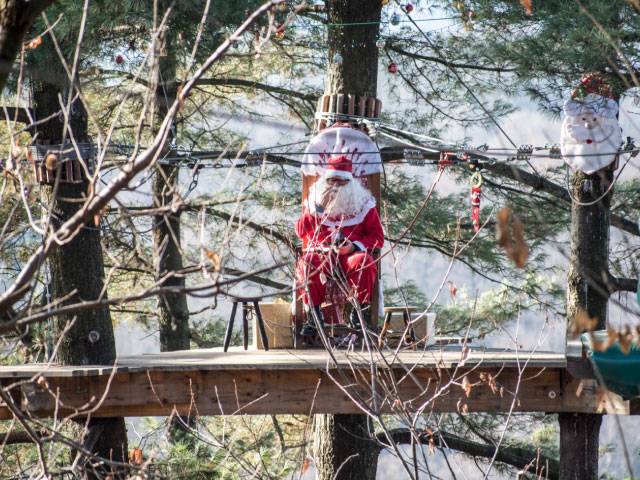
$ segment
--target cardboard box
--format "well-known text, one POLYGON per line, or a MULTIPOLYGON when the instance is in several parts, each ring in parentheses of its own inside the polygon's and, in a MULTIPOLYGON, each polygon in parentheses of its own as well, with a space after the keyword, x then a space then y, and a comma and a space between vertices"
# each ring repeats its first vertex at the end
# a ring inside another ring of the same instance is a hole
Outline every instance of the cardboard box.
MULTIPOLYGON (((291 305, 288 303, 261 303, 259 304, 265 327, 270 349, 284 349, 293 348, 294 344, 293 337, 293 332, 291 316, 291 305)), ((252 311, 252 328, 253 340, 252 344, 254 349, 263 350, 262 340, 257 325, 257 316, 252 311)))
MULTIPOLYGON (((436 315, 435 313, 420 314, 421 312, 411 313, 411 320, 416 338, 419 344, 433 345, 435 342, 435 331, 434 327, 436 315)), ((405 328, 402 312, 394 312, 391 317, 390 330, 387 336, 387 343, 390 347, 397 346, 399 339, 405 328)))

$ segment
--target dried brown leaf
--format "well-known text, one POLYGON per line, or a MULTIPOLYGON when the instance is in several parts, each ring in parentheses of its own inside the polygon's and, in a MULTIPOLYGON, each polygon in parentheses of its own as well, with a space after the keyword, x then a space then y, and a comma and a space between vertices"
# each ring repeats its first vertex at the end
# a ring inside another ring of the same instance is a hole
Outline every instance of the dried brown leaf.
POLYGON ((508 228, 508 220, 512 213, 510 208, 504 207, 497 213, 496 218, 497 219, 496 226, 496 239, 499 246, 506 249, 510 246, 510 238, 508 228))
POLYGON ((436 450, 435 443, 433 436, 430 436, 428 442, 428 452, 430 455, 434 454, 436 450))
POLYGON ((144 461, 144 457, 142 449, 138 448, 134 448, 131 452, 130 457, 130 463, 134 465, 142 465, 144 461))
POLYGON ((50 153, 46 156, 45 161, 45 166, 47 170, 51 171, 55 171, 57 167, 58 162, 58 158, 55 154, 51 153, 50 153))
POLYGON ((524 227, 522 222, 518 216, 514 215, 513 222, 513 247, 511 253, 507 252, 518 268, 523 268, 527 261, 529 253, 528 247, 524 239, 524 227))
POLYGON ((596 327, 598 323, 598 318, 591 318, 587 312, 580 308, 579 308, 577 312, 574 317, 570 323, 569 332, 572 338, 576 338, 580 334, 583 332, 588 332, 593 331, 596 327))
POLYGON ((462 388, 465 392, 466 397, 469 397, 472 389, 472 385, 467 376, 465 375, 462 380, 461 388, 462 386, 462 388))
POLYGON ((36 49, 37 48, 41 45, 42 41, 42 40, 41 36, 38 36, 29 41, 25 47, 25 49, 30 50, 36 49))
POLYGON ((215 252, 207 248, 204 248, 204 252, 211 262, 213 267, 213 270, 216 272, 220 271, 221 263, 221 261, 219 255, 215 252))
POLYGON ((458 365, 463 366, 468 358, 470 354, 470 348, 466 343, 462 349, 461 355, 461 359, 458 365))
POLYGON ((618 339, 621 351, 626 355, 630 354, 632 340, 632 336, 627 326, 624 331, 619 332, 618 339))
POLYGON ((49 387, 49 385, 45 377, 43 376, 39 376, 36 382, 40 387, 44 389, 48 389, 49 387))
POLYGON ((311 462, 309 458, 305 458, 303 461, 301 469, 301 474, 305 474, 308 470, 310 468, 311 462))
POLYGON ((533 9, 532 0, 521 0, 521 4, 523 7, 527 16, 529 16, 533 14, 533 9))
POLYGON ((583 392, 584 388, 584 380, 580 380, 575 393, 577 398, 580 398, 583 392))
POLYGON ((529 254, 529 250, 524 238, 524 225, 518 216, 514 214, 510 208, 504 207, 497 213, 496 232, 496 238, 498 245, 504 249, 506 254, 515 264, 519 268, 523 268, 526 264, 529 254), (512 218, 512 227, 508 224, 512 218))
POLYGON ((455 300, 457 293, 457 288, 453 282, 449 281, 448 280, 449 291, 451 298, 455 300))

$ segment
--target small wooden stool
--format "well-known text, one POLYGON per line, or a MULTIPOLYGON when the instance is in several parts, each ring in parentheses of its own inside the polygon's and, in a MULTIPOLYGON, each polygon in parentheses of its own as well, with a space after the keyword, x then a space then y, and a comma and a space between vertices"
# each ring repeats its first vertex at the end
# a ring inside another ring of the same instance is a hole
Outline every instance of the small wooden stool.
POLYGON ((405 329, 408 327, 408 338, 405 338, 405 342, 410 343, 413 349, 416 349, 416 337, 411 321, 411 314, 417 310, 417 307, 385 307, 384 310, 385 316, 382 330, 380 334, 378 346, 382 348, 384 344, 386 335, 389 330, 393 313, 402 312, 405 329))
POLYGON ((231 297, 233 304, 230 319, 225 334, 223 350, 227 352, 232 336, 235 317, 237 311, 238 303, 242 303, 242 316, 243 340, 244 350, 248 350, 248 319, 249 303, 251 303, 255 312, 258 327, 262 341, 265 350, 269 350, 268 339, 266 333, 262 316, 259 305, 262 300, 262 297, 231 297))

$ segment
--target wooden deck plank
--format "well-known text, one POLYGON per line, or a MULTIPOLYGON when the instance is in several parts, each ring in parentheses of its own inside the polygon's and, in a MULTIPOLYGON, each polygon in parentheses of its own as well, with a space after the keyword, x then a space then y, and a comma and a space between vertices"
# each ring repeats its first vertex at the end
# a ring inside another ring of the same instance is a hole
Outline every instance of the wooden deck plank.
MULTIPOLYGON (((117 373, 130 373, 151 370, 176 371, 187 370, 216 370, 257 369, 261 370, 302 369, 323 369, 335 367, 332 358, 324 350, 310 350, 230 351, 225 353, 220 349, 207 349, 120 357, 114 367, 88 366, 68 366, 37 364, 0 366, 0 378, 26 378, 39 374, 47 377, 109 375, 115 367, 117 373)), ((475 366, 530 367, 565 368, 567 364, 565 355, 561 353, 545 352, 522 352, 487 350, 471 350, 464 358, 460 349, 435 349, 423 351, 407 351, 395 356, 392 351, 386 351, 381 354, 373 354, 374 363, 380 368, 392 367, 403 364, 423 368, 452 368, 460 364, 475 366)), ((368 367, 370 360, 368 353, 337 351, 333 354, 339 365, 353 364, 357 366, 368 367)))

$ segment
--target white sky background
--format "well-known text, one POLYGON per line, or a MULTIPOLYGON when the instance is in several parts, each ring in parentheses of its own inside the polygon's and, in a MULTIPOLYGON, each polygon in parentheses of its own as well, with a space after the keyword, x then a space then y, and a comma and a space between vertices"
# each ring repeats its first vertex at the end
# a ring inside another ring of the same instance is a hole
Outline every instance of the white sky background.
MULTIPOLYGON (((560 143, 560 120, 541 114, 527 98, 510 98, 518 107, 518 111, 499 121, 517 145, 528 144, 540 146, 550 143, 560 143)), ((247 148, 253 149, 296 141, 305 138, 306 130, 272 105, 265 104, 265 109, 274 115, 266 120, 270 123, 239 121, 224 116, 224 112, 212 111, 215 117, 252 140, 247 148)), ((401 276, 403 280, 413 280, 430 299, 436 293, 449 261, 438 254, 427 254, 423 251, 407 252, 401 263, 401 276)), ((541 338, 542 344, 537 348, 559 351, 564 349, 565 326, 563 322, 553 322, 543 330, 543 319, 535 314, 526 314, 518 325, 514 322, 507 327, 512 333, 519 327, 519 341, 524 348, 533 348, 541 338)), ((122 324, 117 327, 117 347, 120 355, 159 351, 157 335, 146 332, 136 325, 122 324)), ((495 128, 451 128, 443 137, 454 142, 468 137, 472 146, 486 143, 493 148, 513 148, 507 139, 495 128)), ((449 278, 461 289, 471 295, 495 285, 471 273, 463 266, 455 265, 449 278)), ((640 115, 632 113, 640 110, 632 102, 623 102, 620 118, 624 136, 631 136, 640 140, 640 115)), ((614 452, 605 454, 600 463, 601 471, 617 477, 625 474, 621 453, 618 447, 614 452)), ((601 447, 609 444, 618 445, 619 434, 611 417, 605 417, 601 437, 601 447)), ((378 478, 388 478, 392 475, 402 477, 402 470, 391 456, 382 455, 378 478)), ((378 80, 378 95, 385 105, 391 77, 386 68, 386 60, 381 58, 378 80)), ((514 345, 502 333, 498 332, 487 337, 482 344, 510 348, 514 345)), ((466 184, 461 186, 450 178, 445 178, 437 188, 442 194, 469 188, 466 184)), ((638 436, 632 434, 639 422, 633 417, 622 417, 622 424, 628 441, 638 436)), ((615 323, 628 323, 629 315, 617 307, 609 305, 610 319, 615 323)), ((470 462, 456 457, 456 463, 463 466, 460 478, 473 478, 477 471, 470 462)), ((627 166, 622 178, 637 176, 640 171, 640 155, 627 166)), ((203 172, 200 186, 193 195, 202 190, 210 194, 216 183, 203 172)), ((406 167, 423 177, 427 187, 433 176, 433 168, 406 167)), ((567 261, 563 254, 552 252, 551 260, 559 266, 559 272, 566 272, 567 261)), ((449 478, 442 459, 434 459, 433 472, 444 478, 449 478)), ((230 306, 222 300, 216 315, 227 319, 230 306)), ((447 27, 448 21, 420 24, 426 30, 447 27)), ((622 295, 621 301, 637 311, 637 306, 632 295, 622 295)), ((557 160, 536 160, 535 165, 544 173, 545 165, 557 164, 557 160)), ((633 441, 632 458, 636 460, 640 439, 633 441)), ((441 302, 451 301, 446 287, 440 297, 441 302)), ((612 243, 619 237, 618 232, 612 227, 612 243)), ((408 106, 416 103, 412 96, 406 99, 408 106)), ((264 79, 266 83, 282 83, 275 79, 264 79)), ((201 306, 189 301, 192 309, 201 306)), ((640 462, 634 461, 636 467, 640 472, 640 462)), ((387 261, 382 272, 391 266, 387 261)))

